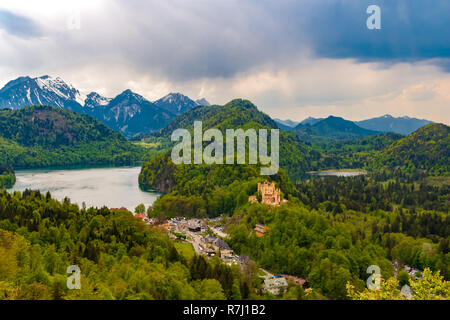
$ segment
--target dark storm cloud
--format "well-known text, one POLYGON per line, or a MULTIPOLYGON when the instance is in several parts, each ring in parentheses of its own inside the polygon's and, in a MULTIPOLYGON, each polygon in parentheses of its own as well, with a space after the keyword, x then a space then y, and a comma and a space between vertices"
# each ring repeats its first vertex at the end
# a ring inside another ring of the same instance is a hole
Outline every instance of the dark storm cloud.
POLYGON ((123 8, 132 22, 136 24, 135 31, 143 40, 134 52, 129 52, 131 57, 172 77, 183 79, 202 77, 229 77, 262 66, 280 66, 306 52, 312 52, 314 56, 336 59, 352 58, 362 62, 373 61, 389 64, 434 59, 438 65, 449 71, 450 40, 450 0, 425 1, 421 0, 338 0, 270 1, 266 0, 186 1, 143 2, 136 0, 117 0, 117 4, 123 8), (369 16, 366 12, 367 7, 373 3, 381 7, 382 30, 367 30, 366 21, 369 16))
POLYGON ((129 0, 116 2, 121 8, 122 17, 133 23, 127 27, 134 29, 125 42, 133 43, 133 50, 128 50, 127 56, 134 60, 152 68, 156 68, 165 74, 182 80, 201 77, 222 77, 226 78, 268 62, 275 63, 280 62, 285 55, 290 56, 296 45, 294 41, 286 41, 286 26, 282 23, 283 19, 272 10, 266 7, 263 2, 234 0, 222 1, 155 1, 147 2, 129 0))
POLYGON ((66 24, 70 13, 61 11, 59 19, 45 19, 45 9, 40 14, 30 11, 26 18, 7 11, 0 11, 0 27, 9 33, 24 37, 35 37, 45 30, 45 39, 15 48, 19 44, 9 43, 10 49, 0 60, 14 66, 37 63, 60 67, 81 66, 101 63, 119 65, 166 80, 180 82, 217 78, 231 78, 237 75, 267 70, 275 71, 287 68, 304 58, 311 60, 317 58, 354 59, 358 62, 376 61, 381 67, 403 62, 429 61, 445 70, 450 71, 450 49, 449 32, 450 0, 444 0, 262 0, 147 0, 112 0, 101 2, 98 7, 80 6, 81 28, 76 30, 68 30, 66 24), (382 29, 373 31, 366 29, 367 7, 375 3, 381 7, 382 29), (33 22, 39 20, 40 28, 33 22))
POLYGON ((308 31, 311 33, 309 39, 316 53, 321 56, 335 58, 355 58, 366 61, 380 60, 393 61, 413 61, 436 58, 450 58, 450 1, 444 0, 425 1, 421 0, 355 0, 345 1, 323 0, 311 2, 310 14, 306 15, 308 31), (382 30, 370 30, 365 27, 368 16, 365 9, 372 4, 378 5, 381 10, 382 30))
POLYGON ((9 11, 0 9, 0 29, 3 29, 10 34, 21 37, 26 38, 35 37, 40 35, 41 33, 39 26, 31 19, 23 16, 17 15, 9 11))

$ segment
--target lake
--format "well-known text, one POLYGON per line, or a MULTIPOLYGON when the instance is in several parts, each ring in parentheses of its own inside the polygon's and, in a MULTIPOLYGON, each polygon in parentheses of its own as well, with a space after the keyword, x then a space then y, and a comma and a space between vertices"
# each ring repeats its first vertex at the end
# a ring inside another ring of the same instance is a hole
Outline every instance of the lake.
POLYGON ((308 172, 309 174, 317 176, 323 176, 321 177, 328 176, 333 176, 346 177, 350 177, 368 174, 364 171, 360 171, 342 170, 325 170, 327 171, 312 172, 308 172))
POLYGON ((76 203, 81 206, 83 202, 89 207, 99 207, 106 206, 110 208, 119 208, 124 207, 133 211, 136 206, 142 203, 147 207, 151 205, 160 195, 159 193, 142 191, 139 187, 138 178, 141 168, 139 167, 110 167, 106 168, 98 168, 63 170, 20 170, 16 171, 16 177, 17 181, 13 188, 7 191, 23 191, 27 189, 40 190, 42 194, 49 191, 54 199, 63 200, 66 196, 70 198, 72 203, 76 203))

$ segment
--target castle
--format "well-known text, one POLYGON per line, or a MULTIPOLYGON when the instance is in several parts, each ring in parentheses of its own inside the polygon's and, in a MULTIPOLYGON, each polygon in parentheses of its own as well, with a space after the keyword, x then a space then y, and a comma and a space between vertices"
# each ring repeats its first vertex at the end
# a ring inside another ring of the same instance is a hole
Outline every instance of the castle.
MULTIPOLYGON (((280 189, 277 189, 274 182, 270 183, 266 182, 262 183, 258 183, 258 192, 261 193, 261 203, 269 205, 278 206, 281 204, 281 196, 280 189)), ((250 196, 249 198, 249 202, 258 202, 258 200, 256 196, 250 196)))

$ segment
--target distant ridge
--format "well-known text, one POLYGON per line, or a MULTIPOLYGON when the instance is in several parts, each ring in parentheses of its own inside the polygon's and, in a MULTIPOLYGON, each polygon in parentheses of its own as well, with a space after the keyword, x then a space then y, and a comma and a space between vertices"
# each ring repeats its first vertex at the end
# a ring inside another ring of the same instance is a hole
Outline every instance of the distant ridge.
POLYGON ((326 118, 317 118, 309 117, 305 119, 299 124, 306 125, 313 125, 325 119, 326 118))
POLYGON ((407 117, 407 116, 395 118, 388 114, 383 116, 356 122, 355 123, 361 127, 367 129, 379 131, 384 132, 390 132, 402 134, 407 135, 428 124, 433 123, 432 121, 421 119, 407 117))
POLYGON ((286 130, 291 130, 295 128, 295 127, 300 123, 295 121, 289 120, 283 120, 276 118, 272 119, 279 125, 281 129, 286 130))
MULTIPOLYGON (((407 135, 426 125, 434 122, 429 120, 410 117, 406 116, 398 117, 394 117, 388 114, 382 116, 359 121, 352 121, 358 126, 364 129, 386 133, 395 133, 405 135, 407 135)), ((313 125, 325 119, 326 118, 317 118, 309 117, 298 123, 291 120, 282 120, 275 118, 274 120, 279 124, 281 129, 286 130, 291 130, 292 124, 296 124, 294 127, 299 124, 304 125, 313 125)))
POLYGON ((381 132, 366 129, 359 127, 353 122, 339 117, 329 116, 328 118, 319 120, 320 119, 315 119, 304 124, 301 123, 295 127, 295 131, 300 140, 306 142, 317 142, 324 139, 345 140, 351 140, 378 134, 381 132))

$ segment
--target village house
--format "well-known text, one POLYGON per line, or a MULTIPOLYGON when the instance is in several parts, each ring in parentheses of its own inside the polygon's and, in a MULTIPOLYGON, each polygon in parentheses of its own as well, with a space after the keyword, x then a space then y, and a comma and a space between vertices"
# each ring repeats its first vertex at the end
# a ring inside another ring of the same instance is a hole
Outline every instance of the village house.
POLYGON ((143 214, 136 214, 134 215, 137 219, 138 218, 142 220, 145 220, 147 217, 147 215, 143 214))
POLYGON ((234 254, 232 250, 229 246, 224 240, 208 235, 203 238, 204 245, 204 249, 205 253, 209 256, 213 256, 217 255, 221 257, 219 258, 226 259, 230 259, 234 257, 234 254))
POLYGON ((305 279, 297 277, 290 275, 283 275, 281 276, 285 277, 288 282, 291 281, 297 285, 302 286, 304 288, 308 287, 308 281, 305 279))
POLYGON ((204 222, 200 219, 191 219, 189 220, 183 220, 178 223, 178 227, 181 229, 188 230, 186 231, 197 233, 201 233, 205 232, 205 227, 204 222))
POLYGON ((204 227, 203 227, 201 222, 197 220, 193 221, 188 221, 188 223, 187 227, 190 232, 203 232, 205 231, 204 227))
POLYGON ((269 228, 264 225, 258 224, 256 224, 255 229, 254 228, 256 236, 261 237, 263 237, 269 230, 269 228))
MULTIPOLYGON (((282 203, 281 198, 281 193, 280 189, 276 188, 275 183, 273 182, 271 183, 265 182, 263 183, 258 183, 258 191, 261 195, 261 203, 273 206, 278 206, 282 203)), ((253 195, 249 197, 249 202, 253 203, 258 202, 258 201, 257 197, 253 195)))
POLYGON ((285 293, 288 287, 288 283, 284 277, 272 277, 274 278, 264 280, 263 287, 262 286, 263 292, 269 292, 272 294, 277 296, 285 293))

